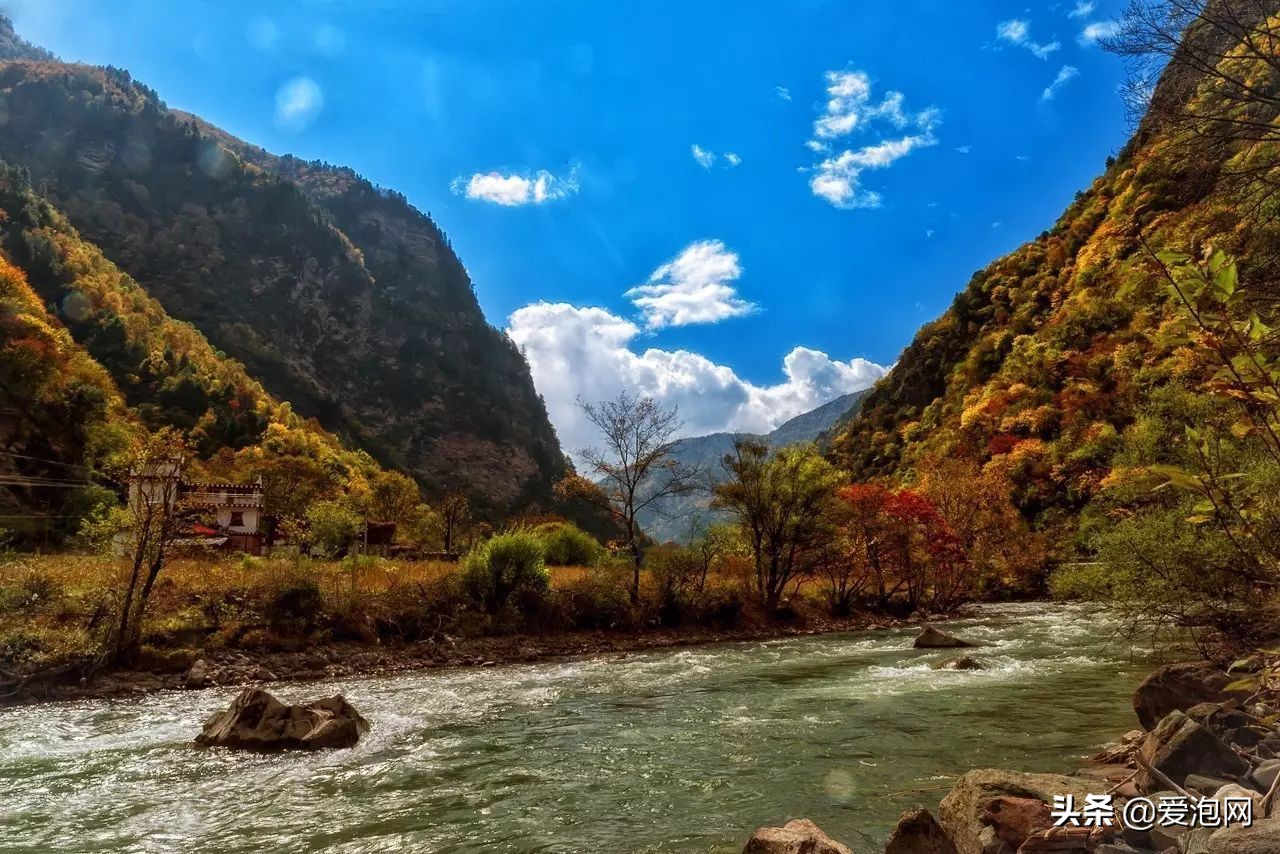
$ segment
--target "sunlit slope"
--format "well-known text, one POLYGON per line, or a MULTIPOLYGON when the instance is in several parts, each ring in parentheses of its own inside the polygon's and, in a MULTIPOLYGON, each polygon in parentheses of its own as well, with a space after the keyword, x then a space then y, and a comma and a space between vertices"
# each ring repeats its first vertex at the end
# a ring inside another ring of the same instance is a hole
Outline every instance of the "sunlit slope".
MULTIPOLYGON (((1190 371, 1179 345, 1158 333, 1170 312, 1169 296, 1150 251, 1168 248, 1195 254, 1211 242, 1241 258, 1242 278, 1261 300, 1276 300, 1276 199, 1245 206, 1237 183, 1223 180, 1225 166, 1238 174, 1241 160, 1274 161, 1277 153, 1251 145, 1224 151, 1221 159, 1185 157, 1178 138, 1147 121, 1124 149, 1048 231, 974 275, 942 316, 920 330, 891 373, 865 399, 859 416, 833 439, 833 455, 859 477, 886 475, 907 479, 918 461, 930 455, 965 455, 1009 467, 1024 511, 1035 518, 1068 519, 1097 493, 1122 435, 1153 391, 1190 371)), ((1196 98, 1216 98, 1213 81, 1179 81, 1196 98)), ((1275 69, 1256 62, 1246 72, 1275 87, 1275 69)), ((1273 110, 1253 120, 1276 123, 1273 110)))

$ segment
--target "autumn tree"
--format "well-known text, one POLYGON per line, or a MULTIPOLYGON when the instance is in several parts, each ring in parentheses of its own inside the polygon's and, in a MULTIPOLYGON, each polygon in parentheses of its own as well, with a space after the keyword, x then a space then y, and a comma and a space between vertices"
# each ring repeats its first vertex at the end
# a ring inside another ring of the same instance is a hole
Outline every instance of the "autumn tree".
POLYGON ((847 613, 854 597, 869 584, 879 604, 884 605, 892 594, 888 572, 887 551, 889 547, 889 520, 885 507, 891 492, 881 484, 867 483, 847 486, 839 491, 835 514, 839 531, 835 554, 824 557, 820 571, 829 583, 829 601, 834 614, 847 613))
POLYGON ((1013 484, 1004 469, 995 462, 981 467, 973 460, 954 457, 924 459, 917 468, 918 490, 930 502, 965 557, 963 563, 953 562, 944 585, 952 590, 946 598, 952 599, 976 593, 983 589, 1003 584, 1024 582, 1044 561, 1043 539, 1032 532, 1012 500, 1013 484))
POLYGON ((614 399, 596 403, 578 402, 587 419, 598 431, 601 447, 581 450, 579 454, 589 478, 572 472, 557 485, 557 494, 564 498, 578 498, 609 513, 623 532, 623 545, 631 557, 633 573, 630 594, 632 604, 639 601, 643 533, 638 518, 647 509, 660 510, 663 498, 692 493, 700 488, 699 470, 676 461, 672 454, 682 424, 676 407, 665 408, 649 397, 632 395, 624 390, 614 399))
POLYGON ((377 474, 371 479, 368 498, 368 511, 370 519, 380 522, 406 523, 422 503, 418 484, 411 478, 398 472, 385 471, 377 474))
POLYGON ((949 610, 973 593, 966 570, 970 563, 959 538, 929 496, 920 491, 902 488, 889 494, 884 505, 888 543, 887 552, 900 590, 904 591, 906 604, 913 611, 923 603, 938 611, 949 610))
POLYGON ((840 479, 838 472, 811 446, 791 446, 772 454, 767 444, 754 438, 735 441, 734 451, 721 460, 728 480, 714 487, 713 507, 727 511, 739 526, 750 548, 754 564, 757 592, 768 611, 776 610, 788 584, 812 570, 815 546, 830 534, 830 510, 840 479))

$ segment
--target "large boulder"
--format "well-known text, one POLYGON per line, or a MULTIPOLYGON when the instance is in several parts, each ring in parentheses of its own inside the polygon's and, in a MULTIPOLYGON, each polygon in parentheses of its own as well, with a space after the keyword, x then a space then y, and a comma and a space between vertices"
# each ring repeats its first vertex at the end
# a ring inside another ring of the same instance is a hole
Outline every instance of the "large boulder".
POLYGON ((232 703, 228 709, 214 714, 205 724, 202 732, 196 738, 196 744, 262 751, 293 750, 309 750, 353 747, 369 729, 369 723, 340 695, 296 705, 286 705, 261 688, 246 688, 232 703))
POLYGON ((918 648, 959 648, 972 646, 973 645, 954 636, 937 629, 930 625, 925 625, 921 632, 914 640, 913 647, 918 648))
POLYGON ((761 827, 749 839, 743 849, 743 854, 854 854, 850 848, 830 838, 813 822, 807 819, 795 819, 780 827, 761 827))
POLYGON ((1247 691, 1228 691, 1226 687, 1234 681, 1233 677, 1206 660, 1165 665, 1152 672, 1134 691, 1133 706, 1143 728, 1150 730, 1171 711, 1184 712, 1201 703, 1218 703, 1234 698, 1242 699, 1248 695, 1247 691))
POLYGON ((1054 826, 1050 805, 1037 798, 1000 796, 993 799, 984 810, 982 822, 992 828, 995 838, 1004 842, 1016 851, 1033 835, 1054 826))
POLYGON ((1073 795, 1081 804, 1086 794, 1097 793, 1097 784, 1084 778, 1060 775, 1027 773, 997 769, 979 769, 964 774, 942 801, 939 810, 939 821, 960 854, 1014 854, 1016 848, 1000 836, 988 817, 992 805, 1000 798, 1031 799, 1049 805, 1056 795, 1073 795))
POLYGON ((191 689, 199 689, 207 687, 213 683, 211 667, 205 659, 198 659, 191 666, 184 677, 184 687, 191 689))
POLYGON ((1249 827, 1237 824, 1215 831, 1208 839, 1208 854, 1275 854, 1280 851, 1280 818, 1255 819, 1249 827))
POLYGON ((1199 703, 1184 712, 1187 716, 1209 729, 1223 741, 1244 748, 1253 748, 1271 731, 1266 728, 1256 725, 1251 717, 1245 714, 1232 703, 1199 703))
MULTIPOLYGON (((1221 778, 1236 778, 1248 773, 1250 765, 1207 728, 1177 710, 1166 715, 1146 737, 1139 751, 1141 758, 1180 786, 1192 774, 1221 778)), ((1159 788, 1159 783, 1144 770, 1139 772, 1136 781, 1141 792, 1149 792, 1159 788)))
POLYGON ((916 809, 903 812, 885 844, 885 854, 958 854, 955 845, 930 812, 925 809, 916 809))

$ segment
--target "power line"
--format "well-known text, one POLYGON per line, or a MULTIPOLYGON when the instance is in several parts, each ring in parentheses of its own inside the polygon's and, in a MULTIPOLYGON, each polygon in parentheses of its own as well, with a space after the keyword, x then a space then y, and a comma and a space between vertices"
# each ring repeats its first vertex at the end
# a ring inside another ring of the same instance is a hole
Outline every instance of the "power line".
POLYGON ((72 514, 65 514, 61 515, 55 514, 0 514, 0 519, 18 519, 39 518, 56 519, 79 518, 79 516, 72 514))
POLYGON ((48 464, 86 471, 93 473, 93 470, 85 466, 34 456, 21 454, 10 451, 0 450, 0 455, 8 456, 14 458, 40 462, 48 464))

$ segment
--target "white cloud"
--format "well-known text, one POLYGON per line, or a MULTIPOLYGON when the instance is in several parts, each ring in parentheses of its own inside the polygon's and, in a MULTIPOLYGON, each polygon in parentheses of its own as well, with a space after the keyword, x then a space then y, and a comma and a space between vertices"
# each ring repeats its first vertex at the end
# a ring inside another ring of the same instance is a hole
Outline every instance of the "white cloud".
POLYGON ((323 93, 319 86, 310 77, 293 77, 281 85, 276 92, 274 122, 282 130, 297 131, 303 130, 311 124, 323 109, 324 103, 323 93))
POLYGON ((1042 100, 1048 101, 1053 99, 1058 91, 1068 82, 1078 76, 1079 72, 1076 67, 1064 64, 1057 74, 1053 82, 1042 91, 1042 100))
POLYGON ((972 147, 969 145, 963 145, 955 148, 956 152, 963 155, 967 155, 972 152, 972 147))
POLYGON ((1079 45, 1087 47, 1096 44, 1099 40, 1112 37, 1118 32, 1118 25, 1113 22, 1094 22, 1085 26, 1078 38, 1079 45))
POLYGON ((710 170, 718 160, 723 159, 726 168, 732 168, 741 164, 742 158, 734 152, 727 151, 719 154, 703 148, 697 144, 692 144, 691 149, 691 154, 699 166, 706 170, 710 170))
POLYGON ((1040 59, 1045 60, 1054 52, 1060 49, 1061 45, 1056 41, 1045 44, 1038 43, 1030 38, 1030 24, 1027 20, 1019 19, 1012 19, 1001 22, 997 25, 997 37, 1002 40, 1027 49, 1040 59))
POLYGON ((1074 18, 1082 18, 1092 14, 1095 8, 1095 3, 1090 0, 1079 0, 1073 10, 1067 16, 1074 18))
POLYGON ((787 87, 779 86, 775 86, 775 92, 779 98, 788 101, 792 101, 792 95, 790 91, 787 87))
POLYGON ((935 129, 940 123, 940 113, 931 107, 911 115, 905 108, 905 96, 900 92, 891 90, 877 103, 873 102, 871 80, 864 71, 827 71, 825 75, 827 100, 814 124, 813 137, 805 143, 815 153, 830 153, 832 141, 882 122, 901 132, 910 127, 913 132, 830 154, 813 167, 809 183, 813 194, 842 209, 875 208, 881 205, 880 193, 862 188, 861 173, 868 169, 883 169, 915 150, 936 144, 935 129))
POLYGON ((489 202, 503 206, 518 206, 530 204, 539 204, 568 197, 578 191, 577 171, 575 166, 565 178, 559 178, 544 170, 529 174, 515 173, 504 175, 496 171, 485 174, 479 173, 455 179, 451 185, 452 191, 473 200, 489 202))
POLYGON ((829 71, 825 73, 827 100, 824 109, 814 124, 814 139, 819 140, 829 140, 845 136, 862 126, 876 119, 885 119, 897 127, 905 127, 909 120, 903 109, 904 97, 901 92, 889 91, 878 105, 871 103, 871 80, 864 71, 829 71))
POLYGON ((702 240, 691 243, 674 258, 654 270, 647 283, 630 289, 624 294, 642 311, 648 329, 697 324, 714 323, 728 318, 750 314, 757 310, 757 306, 739 297, 733 283, 743 274, 739 256, 718 240, 702 240))
POLYGON ((654 398, 666 407, 677 406, 684 425, 683 435, 697 435, 719 431, 767 432, 789 418, 812 409, 840 395, 868 387, 885 374, 887 368, 862 359, 836 360, 817 350, 796 346, 783 359, 781 382, 759 386, 738 376, 732 369, 691 351, 650 348, 638 353, 632 346, 642 332, 635 324, 604 309, 540 302, 520 308, 509 317, 507 333, 528 358, 536 388, 544 399, 563 446, 572 452, 596 444, 597 437, 576 404, 578 398, 591 402, 607 399, 624 390, 654 398))

